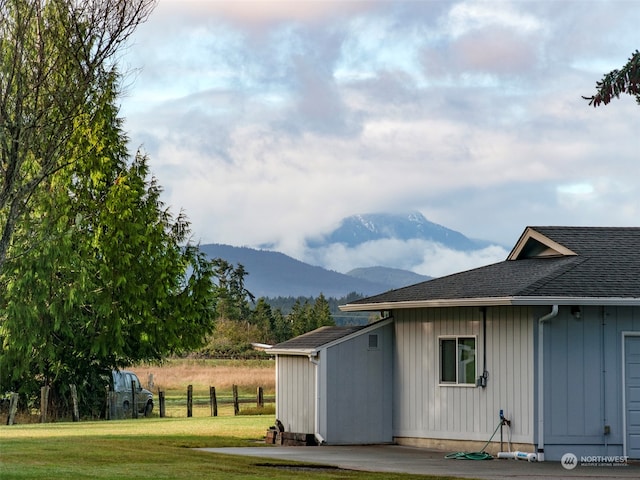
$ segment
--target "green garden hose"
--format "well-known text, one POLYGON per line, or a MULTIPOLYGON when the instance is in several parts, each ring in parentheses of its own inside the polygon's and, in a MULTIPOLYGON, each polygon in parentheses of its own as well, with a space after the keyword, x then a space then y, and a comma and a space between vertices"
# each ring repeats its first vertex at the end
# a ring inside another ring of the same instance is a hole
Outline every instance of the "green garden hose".
POLYGON ((447 454, 444 458, 453 459, 457 459, 478 460, 488 460, 493 459, 492 455, 483 451, 478 452, 458 452, 447 454))
POLYGON ((492 455, 484 451, 491 441, 502 424, 502 419, 491 436, 480 451, 476 452, 458 452, 447 454, 444 458, 451 459, 481 460, 488 460, 493 459, 492 455))

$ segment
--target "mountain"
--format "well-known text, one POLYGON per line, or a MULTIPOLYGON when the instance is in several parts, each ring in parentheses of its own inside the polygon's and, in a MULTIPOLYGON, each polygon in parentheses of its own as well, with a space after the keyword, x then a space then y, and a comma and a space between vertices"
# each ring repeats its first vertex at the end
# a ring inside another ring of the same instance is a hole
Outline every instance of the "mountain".
MULTIPOLYGON (((341 298, 353 292, 367 296, 421 282, 431 278, 406 270, 379 266, 363 265, 344 274, 300 261, 281 253, 267 249, 256 249, 219 244, 207 244, 200 247, 203 252, 211 258, 221 258, 235 265, 242 264, 248 274, 245 278, 245 286, 255 297, 317 297, 321 292, 327 297, 341 298)), ((378 240, 393 239, 404 241, 415 239, 436 242, 453 251, 470 251, 485 248, 490 242, 471 239, 458 232, 429 221, 420 213, 401 215, 380 213, 357 215, 345 218, 337 229, 320 238, 307 242, 309 258, 315 263, 324 264, 323 255, 313 255, 318 252, 326 255, 336 243, 352 248, 366 243, 371 244, 378 240)), ((419 248, 411 251, 408 255, 413 255, 418 265, 424 260, 419 248)), ((379 265, 385 262, 372 260, 379 265)))
POLYGON ((346 273, 346 275, 386 285, 391 289, 399 288, 429 280, 431 277, 400 269, 377 266, 375 267, 364 267, 354 269, 346 273))
POLYGON ((464 251, 475 250, 487 247, 492 243, 486 241, 470 239, 461 233, 429 221, 419 211, 404 215, 383 213, 361 214, 344 218, 337 229, 322 237, 308 241, 309 248, 319 248, 330 244, 339 243, 352 247, 368 242, 384 239, 398 239, 402 240, 419 239, 435 242, 454 250, 464 251))
POLYGON ((316 266, 310 265, 278 252, 219 244, 207 244, 200 246, 201 251, 211 258, 221 258, 235 265, 239 264, 243 265, 248 274, 245 278, 245 287, 256 297, 298 296, 315 297, 322 293, 327 297, 339 298, 353 292, 365 295, 371 295, 389 290, 393 287, 367 279, 343 274, 316 266))

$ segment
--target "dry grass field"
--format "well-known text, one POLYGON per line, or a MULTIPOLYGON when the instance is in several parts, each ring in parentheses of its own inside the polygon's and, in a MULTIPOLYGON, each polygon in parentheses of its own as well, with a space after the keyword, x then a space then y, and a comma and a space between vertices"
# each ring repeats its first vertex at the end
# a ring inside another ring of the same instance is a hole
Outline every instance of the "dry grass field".
MULTIPOLYGON (((218 404, 218 415, 222 416, 233 415, 232 396, 232 385, 237 385, 242 404, 240 410, 250 414, 272 414, 275 410, 274 400, 275 390, 275 362, 271 360, 233 360, 191 359, 169 359, 158 365, 152 364, 136 365, 128 368, 136 373, 142 384, 148 388, 151 375, 153 376, 152 392, 157 395, 160 390, 166 393, 166 415, 170 417, 182 417, 186 416, 187 390, 188 385, 193 385, 193 408, 192 415, 196 417, 211 416, 209 396, 210 387, 215 387, 218 404), (265 408, 257 411, 255 401, 258 387, 262 387, 265 400, 265 408)), ((158 415, 157 407, 153 415, 158 415)))
POLYGON ((137 374, 143 384, 147 385, 151 373, 153 376, 154 392, 159 388, 168 392, 186 390, 188 385, 193 385, 194 391, 209 391, 209 386, 214 386, 218 390, 231 390, 233 384, 238 385, 240 391, 247 392, 255 392, 258 387, 263 387, 265 393, 273 394, 275 390, 275 362, 271 360, 223 360, 201 359, 170 359, 158 365, 137 365, 129 368, 137 374))

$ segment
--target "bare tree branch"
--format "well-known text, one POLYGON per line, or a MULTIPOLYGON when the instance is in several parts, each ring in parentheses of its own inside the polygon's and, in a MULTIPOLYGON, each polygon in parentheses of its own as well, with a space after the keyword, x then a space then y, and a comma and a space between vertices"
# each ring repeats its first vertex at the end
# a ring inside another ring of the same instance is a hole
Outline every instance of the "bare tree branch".
POLYGON ((156 0, 0 0, 0 267, 4 264, 14 231, 21 217, 28 213, 28 200, 44 180, 75 162, 71 141, 74 130, 93 121, 96 106, 117 73, 116 65, 118 53, 140 23, 146 20, 155 6, 156 0))

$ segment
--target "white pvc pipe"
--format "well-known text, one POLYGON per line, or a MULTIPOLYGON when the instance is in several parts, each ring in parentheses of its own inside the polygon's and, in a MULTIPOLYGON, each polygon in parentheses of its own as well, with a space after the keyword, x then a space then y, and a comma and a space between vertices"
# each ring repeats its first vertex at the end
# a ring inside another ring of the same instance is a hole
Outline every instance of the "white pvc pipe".
POLYGON ((531 462, 537 461, 537 455, 534 453, 516 451, 514 452, 500 452, 497 454, 497 458, 508 459, 525 460, 531 462))

